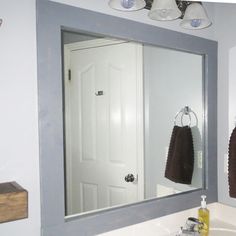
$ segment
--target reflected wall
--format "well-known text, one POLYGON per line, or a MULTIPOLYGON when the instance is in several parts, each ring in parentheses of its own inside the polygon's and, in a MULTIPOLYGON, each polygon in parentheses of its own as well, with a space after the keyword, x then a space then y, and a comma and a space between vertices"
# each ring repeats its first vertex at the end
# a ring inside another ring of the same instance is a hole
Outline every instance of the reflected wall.
POLYGON ((145 45, 144 48, 144 62, 145 106, 145 145, 146 155, 145 162, 145 198, 161 197, 195 189, 203 187, 204 150, 203 149, 203 122, 204 112, 203 103, 204 99, 203 88, 203 58, 201 55, 193 54, 167 49, 145 45), (192 113, 183 116, 183 125, 181 122, 181 113, 176 119, 176 126, 190 125, 193 137, 194 159, 194 170, 191 185, 181 184, 171 181, 164 177, 167 158, 168 154, 171 135, 174 126, 176 114, 186 106, 190 107, 195 112, 196 116, 192 113))

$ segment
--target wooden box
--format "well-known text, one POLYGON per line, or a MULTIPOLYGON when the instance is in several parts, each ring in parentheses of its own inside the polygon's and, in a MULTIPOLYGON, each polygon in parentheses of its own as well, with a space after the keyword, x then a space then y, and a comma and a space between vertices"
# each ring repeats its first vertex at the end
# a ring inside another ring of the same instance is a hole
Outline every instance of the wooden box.
POLYGON ((11 182, 7 183, 1 183, 0 186, 0 223, 12 221, 21 219, 29 217, 28 216, 28 192, 15 182, 11 182))

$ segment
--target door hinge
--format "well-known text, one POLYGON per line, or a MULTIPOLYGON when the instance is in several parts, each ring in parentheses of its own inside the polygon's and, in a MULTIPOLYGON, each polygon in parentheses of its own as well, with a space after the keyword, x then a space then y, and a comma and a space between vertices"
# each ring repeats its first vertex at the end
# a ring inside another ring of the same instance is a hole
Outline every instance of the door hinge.
POLYGON ((71 81, 71 70, 69 68, 68 73, 68 80, 71 81))

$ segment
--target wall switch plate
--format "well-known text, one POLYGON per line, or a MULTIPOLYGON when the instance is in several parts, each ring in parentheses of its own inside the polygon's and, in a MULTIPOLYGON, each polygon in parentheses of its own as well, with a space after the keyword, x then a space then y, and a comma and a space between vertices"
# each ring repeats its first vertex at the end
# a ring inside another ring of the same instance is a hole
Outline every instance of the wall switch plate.
POLYGON ((198 151, 197 153, 198 167, 200 169, 202 169, 202 151, 198 151))
POLYGON ((224 173, 228 174, 228 154, 224 154, 224 173))

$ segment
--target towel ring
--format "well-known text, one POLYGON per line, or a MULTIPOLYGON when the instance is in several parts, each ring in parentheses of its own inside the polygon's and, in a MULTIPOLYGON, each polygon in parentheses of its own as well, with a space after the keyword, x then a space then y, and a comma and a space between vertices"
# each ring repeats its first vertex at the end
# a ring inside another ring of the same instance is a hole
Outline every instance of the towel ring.
POLYGON ((189 122, 187 126, 189 126, 190 127, 192 122, 192 118, 190 113, 194 113, 193 114, 196 120, 196 126, 198 126, 198 119, 196 114, 190 107, 186 106, 183 108, 178 112, 177 113, 175 116, 174 121, 174 125, 176 125, 178 116, 181 114, 181 123, 182 127, 184 126, 183 122, 183 118, 186 114, 189 118, 189 122))
POLYGON ((184 114, 185 115, 187 115, 189 118, 189 123, 186 125, 190 127, 191 125, 191 117, 190 113, 187 114, 182 113, 181 118, 181 125, 184 126, 183 121, 184 114))

